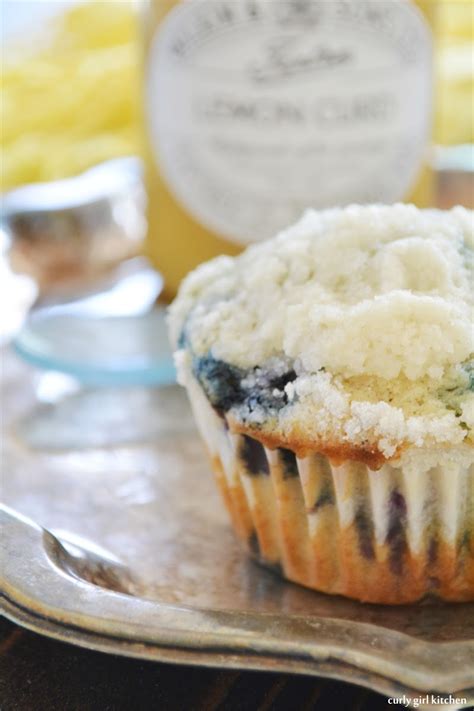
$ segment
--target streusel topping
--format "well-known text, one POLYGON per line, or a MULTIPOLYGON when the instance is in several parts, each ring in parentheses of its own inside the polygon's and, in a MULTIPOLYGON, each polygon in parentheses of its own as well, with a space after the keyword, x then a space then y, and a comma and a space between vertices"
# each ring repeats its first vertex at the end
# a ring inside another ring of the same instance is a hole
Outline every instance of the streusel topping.
POLYGON ((352 206, 318 212, 309 210, 297 224, 268 241, 253 245, 236 258, 220 257, 199 267, 186 278, 170 311, 170 326, 182 371, 188 364, 208 394, 217 386, 202 363, 221 363, 232 368, 241 394, 225 406, 239 419, 259 427, 270 426, 290 437, 296 417, 299 429, 311 437, 334 437, 349 443, 374 442, 389 457, 400 443, 457 443, 470 438, 474 424, 472 355, 474 351, 473 315, 474 297, 473 288, 474 212, 458 206, 449 211, 425 210, 402 204, 391 206, 352 206))

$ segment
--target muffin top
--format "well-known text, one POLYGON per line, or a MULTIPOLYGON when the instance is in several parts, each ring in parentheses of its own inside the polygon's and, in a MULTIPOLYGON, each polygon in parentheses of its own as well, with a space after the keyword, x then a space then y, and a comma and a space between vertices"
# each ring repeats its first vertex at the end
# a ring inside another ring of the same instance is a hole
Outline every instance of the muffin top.
POLYGON ((365 450, 386 459, 395 457, 405 446, 472 444, 474 424, 473 252, 474 248, 474 213, 459 206, 449 211, 427 210, 400 204, 392 206, 360 206, 307 212, 297 224, 268 241, 251 246, 237 258, 219 257, 199 267, 186 278, 170 311, 170 328, 182 380, 188 370, 198 379, 215 408, 224 413, 233 426, 294 449, 321 449, 324 444, 358 452, 365 450))

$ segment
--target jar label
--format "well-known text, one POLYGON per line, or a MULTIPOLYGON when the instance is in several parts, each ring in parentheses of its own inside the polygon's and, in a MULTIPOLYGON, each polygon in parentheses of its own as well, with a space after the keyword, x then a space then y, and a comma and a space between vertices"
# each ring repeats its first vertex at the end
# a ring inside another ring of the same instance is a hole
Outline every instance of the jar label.
POLYGON ((425 156, 431 127, 432 49, 430 29, 416 6, 408 0, 190 0, 178 3, 161 24, 151 45, 147 78, 147 113, 152 146, 161 174, 178 203, 205 227, 242 245, 269 236, 296 220, 307 207, 319 208, 350 203, 393 202, 404 198, 416 179, 425 156))

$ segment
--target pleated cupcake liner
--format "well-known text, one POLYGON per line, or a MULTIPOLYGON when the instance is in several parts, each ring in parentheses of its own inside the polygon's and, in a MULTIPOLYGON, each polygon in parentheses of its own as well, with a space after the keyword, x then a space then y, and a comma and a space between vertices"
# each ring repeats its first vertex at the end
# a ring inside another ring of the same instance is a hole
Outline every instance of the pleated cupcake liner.
POLYGON ((186 385, 197 424, 208 449, 217 483, 237 534, 254 556, 290 580, 322 592, 343 595, 367 602, 390 604, 410 603, 429 595, 452 601, 474 600, 474 465, 446 464, 420 472, 387 463, 376 471, 357 461, 347 461, 336 466, 325 455, 314 453, 300 459, 287 447, 268 449, 252 436, 230 432, 224 419, 215 412, 196 380, 189 375, 186 385))

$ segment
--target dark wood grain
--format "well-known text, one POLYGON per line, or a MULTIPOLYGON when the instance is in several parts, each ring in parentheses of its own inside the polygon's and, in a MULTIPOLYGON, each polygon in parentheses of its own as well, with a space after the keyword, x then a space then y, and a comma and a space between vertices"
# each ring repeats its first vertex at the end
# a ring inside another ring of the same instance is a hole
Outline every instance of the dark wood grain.
POLYGON ((325 711, 330 708, 358 711, 376 711, 388 708, 386 699, 378 695, 347 684, 308 677, 266 673, 229 671, 155 663, 108 655, 79 648, 49 639, 20 628, 6 620, 0 618, 0 708, 4 711, 297 711, 325 711))

